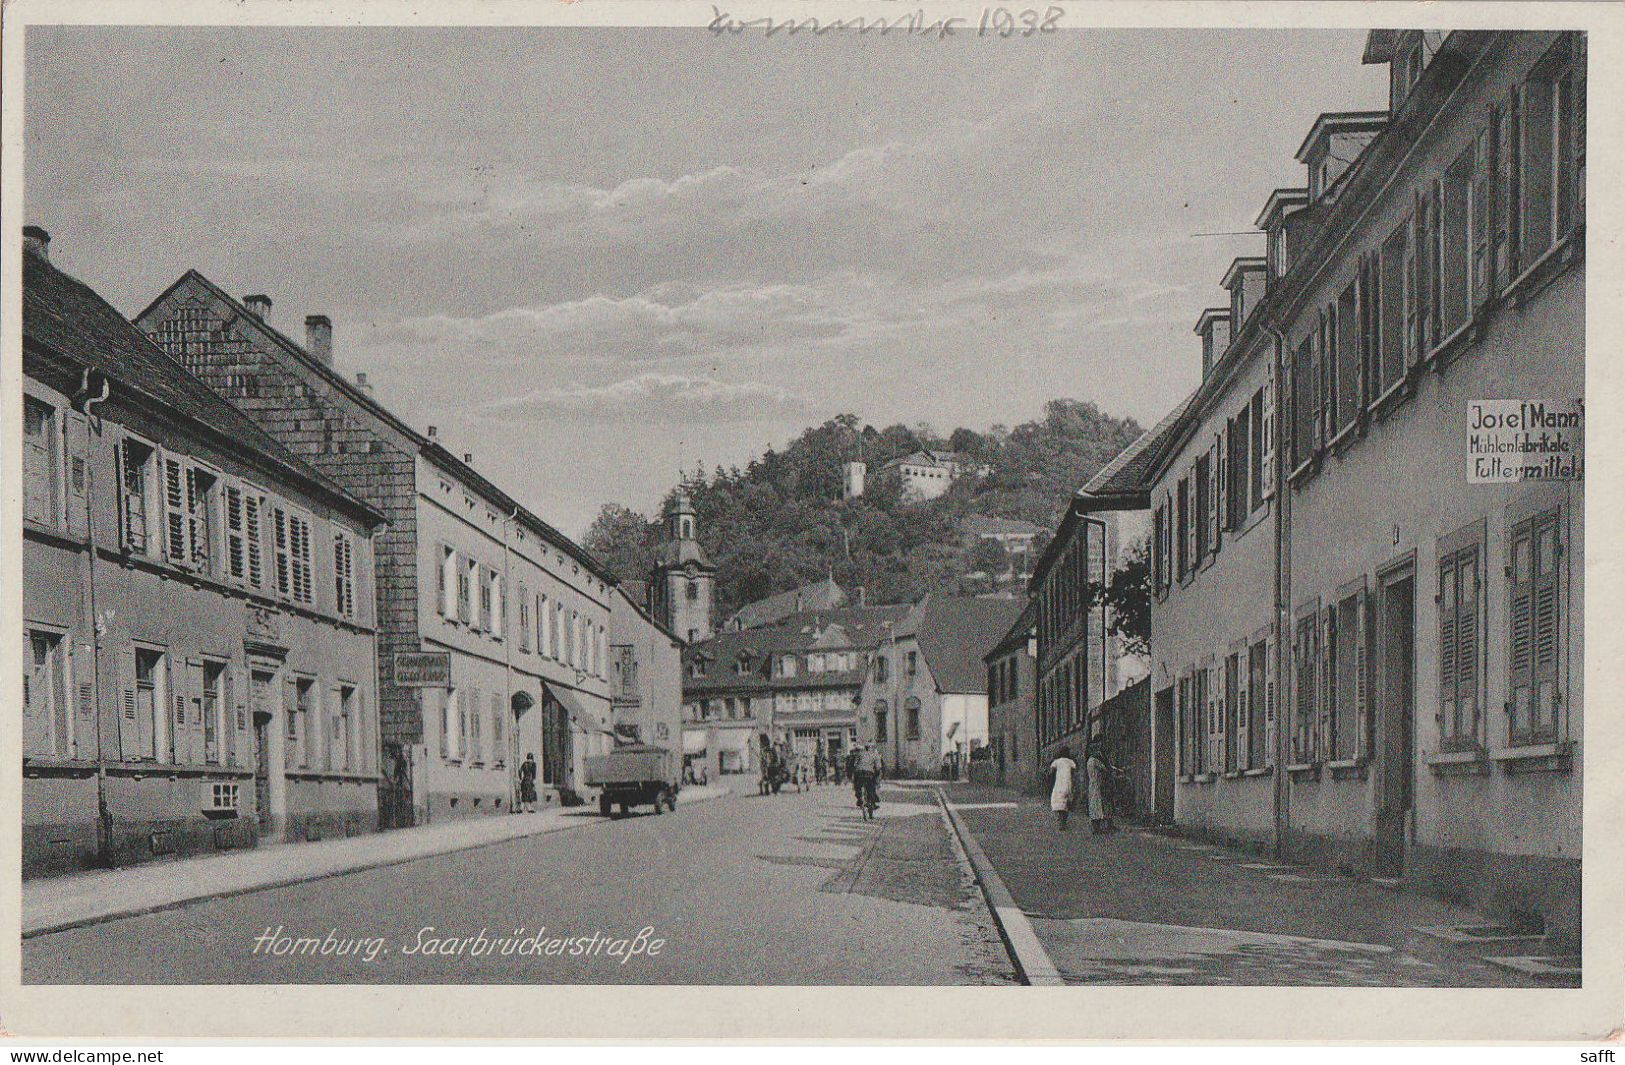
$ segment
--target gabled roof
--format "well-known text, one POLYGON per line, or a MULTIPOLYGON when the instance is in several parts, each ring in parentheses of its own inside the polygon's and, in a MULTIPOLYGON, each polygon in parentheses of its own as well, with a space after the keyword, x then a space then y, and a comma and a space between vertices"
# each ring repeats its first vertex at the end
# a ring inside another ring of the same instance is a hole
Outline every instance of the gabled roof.
POLYGON ((967 460, 963 454, 954 451, 923 449, 888 461, 882 468, 889 469, 906 464, 944 468, 965 464, 967 460))
POLYGON ((1266 258, 1262 256, 1244 256, 1235 258, 1227 269, 1220 282, 1220 287, 1227 289, 1233 288, 1236 281, 1242 273, 1262 271, 1266 269, 1266 258))
POLYGON ((186 370, 88 286, 57 268, 41 255, 24 252, 23 329, 25 344, 102 374, 123 391, 135 393, 217 435, 221 443, 344 510, 375 525, 383 522, 384 516, 283 446, 259 425, 186 370))
POLYGON ((931 595, 922 601, 914 613, 913 629, 938 691, 947 694, 986 694, 986 678, 983 657, 1000 639, 1023 609, 1025 601, 1011 598, 958 597, 931 595))
POLYGON ((1276 189, 1271 192, 1264 206, 1255 222, 1255 226, 1261 230, 1272 228, 1278 221, 1278 216, 1284 215, 1292 208, 1304 206, 1310 201, 1307 188, 1276 189))
POLYGON ((1321 140, 1338 132, 1378 132, 1387 124, 1390 116, 1388 110, 1374 111, 1328 112, 1319 115, 1294 156, 1298 162, 1307 163, 1309 155, 1321 140))
POLYGON ((474 488, 508 514, 515 514, 519 523, 548 543, 577 559, 598 578, 610 584, 618 583, 616 576, 576 542, 537 515, 433 439, 415 430, 343 375, 259 317, 196 269, 189 269, 135 317, 138 325, 187 281, 194 281, 234 313, 243 327, 251 329, 293 358, 304 369, 319 377, 348 400, 410 439, 422 454, 441 469, 474 488))
POLYGON ((1036 635, 1037 625, 1038 599, 1033 596, 1028 596, 1024 607, 999 642, 984 654, 983 661, 988 662, 1026 646, 1030 638, 1036 635))

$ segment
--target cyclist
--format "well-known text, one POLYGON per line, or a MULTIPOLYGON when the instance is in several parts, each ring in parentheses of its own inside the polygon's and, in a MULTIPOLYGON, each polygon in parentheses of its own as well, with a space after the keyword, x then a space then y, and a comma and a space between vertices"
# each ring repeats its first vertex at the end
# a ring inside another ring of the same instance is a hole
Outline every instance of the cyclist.
POLYGON ((880 754, 868 744, 864 744, 859 747, 853 762, 855 788, 859 795, 859 805, 871 811, 878 806, 878 779, 884 767, 880 754))

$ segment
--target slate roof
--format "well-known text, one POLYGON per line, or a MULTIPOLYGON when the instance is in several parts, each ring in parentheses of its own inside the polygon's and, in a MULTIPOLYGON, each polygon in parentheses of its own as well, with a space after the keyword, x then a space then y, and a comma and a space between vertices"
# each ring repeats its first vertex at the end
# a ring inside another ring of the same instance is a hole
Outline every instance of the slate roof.
POLYGON ((983 662, 989 662, 1026 645, 1030 635, 1036 634, 1038 598, 1029 596, 1024 607, 1000 640, 983 655, 983 662))
POLYGON ((87 285, 57 268, 46 258, 31 251, 24 252, 23 325, 24 344, 105 375, 118 391, 133 392, 219 435, 222 444, 251 459, 258 458, 262 466, 375 525, 383 521, 383 515, 281 445, 258 424, 187 371, 87 285))
POLYGON ((1158 422, 1117 455, 1080 489, 1076 496, 1087 504, 1089 497, 1108 498, 1141 494, 1149 490, 1150 478, 1156 471, 1156 464, 1177 438, 1185 414, 1198 394, 1194 391, 1158 422))
POLYGON ((846 593, 829 577, 753 602, 742 607, 727 620, 730 627, 737 621, 743 629, 775 624, 798 611, 830 609, 842 606, 847 602, 846 593))
POLYGON ((938 691, 945 693, 986 694, 986 673, 983 656, 998 643, 1025 607, 1024 600, 931 595, 922 601, 911 616, 911 629, 927 662, 938 691))
POLYGON ((836 608, 790 615, 775 625, 720 633, 684 650, 684 691, 773 690, 817 689, 861 686, 866 665, 860 661, 853 670, 812 674, 803 671, 792 677, 770 676, 772 658, 785 653, 803 654, 818 650, 840 650, 869 651, 887 637, 886 621, 899 626, 913 608, 903 605, 836 608), (704 657, 709 663, 706 677, 689 677, 688 664, 696 657, 704 657), (739 676, 733 666, 743 651, 751 652, 753 662, 750 672, 739 676), (828 638, 837 631, 847 637, 838 646, 828 638))

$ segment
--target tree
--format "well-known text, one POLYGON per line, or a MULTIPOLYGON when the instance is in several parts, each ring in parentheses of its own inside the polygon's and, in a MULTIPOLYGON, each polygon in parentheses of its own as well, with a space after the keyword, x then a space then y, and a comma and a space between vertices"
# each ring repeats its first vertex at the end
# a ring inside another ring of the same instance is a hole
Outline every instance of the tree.
POLYGON ((996 582, 1010 570, 1010 556, 1003 542, 995 538, 987 537, 979 539, 972 551, 972 560, 974 568, 985 573, 996 582))
POLYGON ((1151 595, 1148 541, 1142 536, 1125 550, 1105 592, 1105 602, 1111 610, 1111 631, 1122 640, 1123 651, 1130 654, 1143 655, 1149 653, 1151 595))
POLYGON ((603 505, 587 533, 583 546, 621 580, 643 580, 648 578, 654 567, 661 533, 660 524, 621 504, 609 503, 603 505))

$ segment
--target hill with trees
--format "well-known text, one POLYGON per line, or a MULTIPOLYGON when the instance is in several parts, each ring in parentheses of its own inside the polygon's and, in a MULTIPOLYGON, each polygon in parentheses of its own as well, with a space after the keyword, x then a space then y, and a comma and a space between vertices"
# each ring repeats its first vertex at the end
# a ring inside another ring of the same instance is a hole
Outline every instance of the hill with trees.
MULTIPOLYGON (((864 589, 870 602, 908 602, 930 592, 982 591, 998 580, 988 572, 999 563, 990 547, 967 541, 960 526, 972 514, 1029 521, 1053 531, 1073 493, 1142 432, 1134 421, 1105 415, 1092 403, 1058 398, 1047 403, 1042 418, 1009 428, 997 424, 984 433, 960 427, 943 438, 926 425, 875 428, 846 413, 806 431, 781 449, 770 449, 743 468, 696 470, 687 480, 698 518, 700 541, 717 565, 717 618, 725 617, 742 605, 831 575, 847 590, 864 589), (896 479, 875 476, 887 461, 922 449, 959 451, 976 469, 956 479, 945 496, 926 501, 906 500, 896 479), (843 465, 859 457, 869 466, 869 482, 861 499, 842 499, 843 465)), ((662 535, 661 520, 613 503, 604 505, 586 537, 585 546, 623 579, 646 579, 662 535)))

